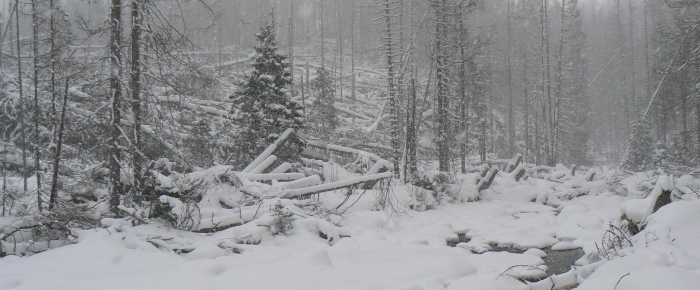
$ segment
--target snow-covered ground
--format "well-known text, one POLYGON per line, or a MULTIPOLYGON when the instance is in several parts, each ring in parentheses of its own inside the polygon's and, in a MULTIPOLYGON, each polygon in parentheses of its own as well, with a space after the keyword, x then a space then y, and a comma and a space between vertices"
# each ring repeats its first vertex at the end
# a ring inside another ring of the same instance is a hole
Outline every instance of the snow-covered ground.
MULTIPOLYGON (((246 226, 236 227, 211 234, 202 234, 176 230, 157 224, 134 226, 122 220, 104 220, 105 228, 81 231, 78 243, 25 257, 11 255, 0 259, 0 289, 451 289, 550 289, 546 281, 572 280, 580 284, 577 289, 698 289, 700 281, 700 202, 696 199, 673 202, 645 219, 648 227, 631 239, 635 245, 620 250, 611 260, 600 259, 597 248, 610 223, 620 225, 621 205, 627 200, 641 198, 633 193, 626 197, 616 193, 603 181, 583 182, 581 176, 557 181, 533 178, 517 182, 509 175, 496 178, 498 184, 482 192, 478 202, 441 203, 437 208, 426 211, 375 211, 377 193, 367 192, 346 212, 338 229, 319 217, 297 218, 289 235, 271 235, 267 232, 258 233, 260 244, 239 244, 240 238, 246 236, 246 226), (570 272, 537 282, 518 281, 518 277, 526 278, 546 276, 541 248, 563 249, 582 248, 585 253, 570 272), (489 251, 495 247, 512 248, 517 253, 489 251), (464 234, 470 242, 457 243, 458 233, 464 234), (171 248, 179 248, 189 253, 173 253, 171 248)), ((397 186, 392 189, 396 204, 408 202, 415 188, 397 186)), ((321 194, 323 202, 333 203, 343 198, 342 192, 321 194)), ((644 177, 632 176, 627 182, 634 188, 643 183, 644 177)))

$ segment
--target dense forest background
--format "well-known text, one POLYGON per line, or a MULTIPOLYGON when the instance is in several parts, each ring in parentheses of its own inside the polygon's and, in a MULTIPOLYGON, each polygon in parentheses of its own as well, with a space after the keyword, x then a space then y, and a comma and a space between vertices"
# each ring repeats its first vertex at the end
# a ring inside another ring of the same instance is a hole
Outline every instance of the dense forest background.
MULTIPOLYGON (((21 175, 25 192, 32 177, 37 188, 38 204, 54 205, 60 192, 69 192, 75 198, 109 183, 110 192, 148 192, 150 169, 187 172, 219 164, 231 164, 243 169, 264 142, 243 135, 241 119, 232 117, 235 97, 242 91, 260 40, 261 27, 272 27, 281 61, 290 68, 288 92, 282 92, 302 108, 304 122, 293 126, 304 140, 320 140, 377 153, 393 163, 395 173, 407 180, 428 169, 465 172, 471 164, 522 155, 527 162, 539 164, 619 165, 632 170, 696 165, 700 152, 700 96, 698 92, 699 2, 647 0, 576 1, 377 0, 189 1, 122 0, 96 1, 23 0, 3 1, 0 34, 0 125, 3 178, 21 175)), ((3 182, 4 200, 9 195, 8 182, 3 182)))

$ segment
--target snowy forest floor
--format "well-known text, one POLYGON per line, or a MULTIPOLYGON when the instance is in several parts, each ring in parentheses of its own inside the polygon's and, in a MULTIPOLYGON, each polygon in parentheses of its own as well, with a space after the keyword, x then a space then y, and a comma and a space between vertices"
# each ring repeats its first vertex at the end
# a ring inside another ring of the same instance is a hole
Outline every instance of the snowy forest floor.
MULTIPOLYGON (((604 248, 604 235, 612 233, 610 224, 620 228, 621 206, 631 215, 635 206, 624 206, 631 200, 643 205, 639 189, 658 190, 648 175, 640 173, 613 184, 606 178, 591 182, 572 179, 564 183, 532 177, 525 181, 515 181, 507 175, 496 177, 497 184, 482 192, 478 202, 455 203, 441 202, 434 210, 414 211, 404 207, 416 193, 416 188, 409 186, 393 186, 394 210, 377 210, 377 198, 387 198, 374 191, 352 197, 354 205, 346 211, 338 228, 319 218, 297 218, 288 234, 259 234, 257 244, 240 244, 241 237, 256 235, 255 231, 241 234, 246 225, 208 234, 178 230, 155 223, 136 226, 122 219, 104 219, 102 228, 77 232, 77 243, 24 257, 10 255, 0 259, 0 289, 483 289, 567 289, 580 283, 576 289, 695 289, 700 283, 700 203, 696 198, 676 201, 645 217, 646 228, 634 236, 619 236, 619 248, 604 248), (550 279, 542 257, 552 250, 569 250, 581 247, 583 254, 570 271, 550 279), (621 195, 620 185, 628 187, 621 195)), ((318 198, 323 202, 335 203, 345 197, 341 191, 322 193, 318 198)), ((686 184, 676 183, 676 187, 694 187, 698 184, 685 178, 686 184)), ((9 224, 14 218, 0 218, 0 224, 9 224)))

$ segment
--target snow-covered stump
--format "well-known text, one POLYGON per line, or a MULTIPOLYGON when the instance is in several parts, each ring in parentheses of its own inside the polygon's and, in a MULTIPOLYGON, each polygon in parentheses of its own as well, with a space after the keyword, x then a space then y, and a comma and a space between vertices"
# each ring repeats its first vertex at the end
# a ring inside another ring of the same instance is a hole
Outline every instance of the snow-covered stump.
POLYGON ((656 199, 654 203, 654 207, 653 208, 652 213, 654 213, 659 209, 664 206, 670 203, 671 203, 671 194, 673 186, 671 181, 669 179, 661 182, 665 182, 664 183, 660 185, 661 189, 661 192, 656 199))
POLYGON ((589 169, 585 176, 585 181, 590 182, 592 182, 594 180, 596 173, 595 169, 591 168, 592 169, 589 169))
POLYGON ((620 208, 621 212, 621 219, 629 221, 628 228, 632 234, 636 234, 642 226, 646 224, 647 218, 653 213, 663 206, 671 202, 671 191, 673 187, 673 183, 670 177, 664 175, 659 177, 656 182, 656 184, 650 195, 642 199, 633 199, 627 200, 621 204, 620 208))

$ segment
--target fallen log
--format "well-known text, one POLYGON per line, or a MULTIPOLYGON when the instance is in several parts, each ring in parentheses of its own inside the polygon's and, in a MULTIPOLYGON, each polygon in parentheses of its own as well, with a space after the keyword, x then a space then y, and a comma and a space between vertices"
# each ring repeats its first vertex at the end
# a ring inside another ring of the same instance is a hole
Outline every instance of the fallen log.
POLYGON ((275 155, 270 155, 263 161, 257 166, 255 168, 251 169, 249 173, 258 174, 262 173, 266 169, 276 161, 277 159, 275 155))
POLYGON ((509 162, 507 164, 506 172, 509 173, 513 172, 522 162, 523 160, 522 154, 518 153, 517 153, 515 157, 509 162))
POLYGON ((267 174, 245 173, 240 173, 239 176, 247 178, 250 180, 259 181, 270 181, 274 179, 280 181, 288 181, 300 179, 306 176, 302 173, 271 173, 267 174))
POLYGON ((510 173, 511 175, 515 180, 515 181, 519 181, 525 174, 527 169, 527 165, 523 164, 520 164, 510 173))
POLYGON ((477 184, 477 188, 478 192, 482 192, 481 191, 490 187, 498 172, 499 171, 497 167, 492 167, 491 169, 486 176, 481 179, 477 184))
POLYGON ((249 173, 269 157, 286 138, 293 133, 293 128, 289 128, 283 132, 280 136, 274 143, 270 145, 254 160, 241 172, 243 173, 249 173))
POLYGON ((301 197, 323 192, 330 191, 342 188, 350 187, 364 183, 375 182, 379 180, 393 177, 393 172, 385 172, 371 175, 367 175, 351 179, 335 182, 323 184, 296 189, 289 189, 281 191, 278 195, 284 198, 301 197))
POLYGON ((270 172, 271 173, 283 173, 287 171, 292 167, 290 163, 286 162, 284 162, 270 172))

